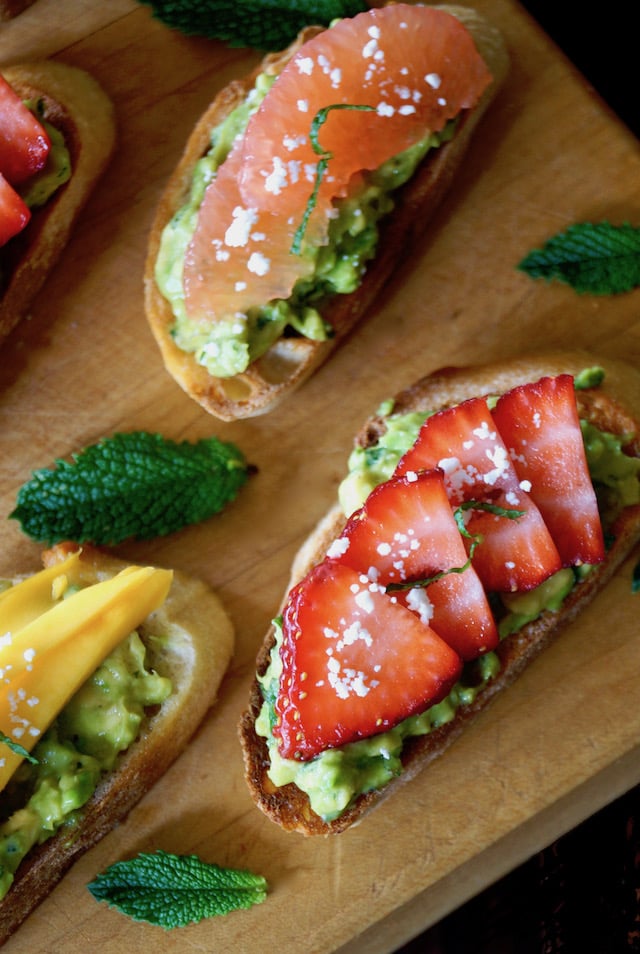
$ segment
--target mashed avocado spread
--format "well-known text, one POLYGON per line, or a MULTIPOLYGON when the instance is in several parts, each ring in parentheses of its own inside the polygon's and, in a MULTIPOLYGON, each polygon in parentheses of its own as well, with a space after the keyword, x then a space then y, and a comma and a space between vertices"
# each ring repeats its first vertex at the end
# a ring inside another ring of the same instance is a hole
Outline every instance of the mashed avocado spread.
MULTIPOLYGON (((281 621, 275 620, 276 642, 272 650, 270 666, 260 679, 264 700, 256 726, 257 734, 266 737, 270 760, 269 777, 277 787, 292 782, 308 796, 313 810, 326 821, 334 820, 361 794, 380 788, 402 772, 401 754, 404 740, 414 736, 423 735, 453 719, 458 709, 472 702, 481 688, 500 671, 500 663, 496 653, 490 652, 464 667, 462 678, 443 701, 420 714, 404 721, 385 733, 326 751, 308 762, 281 758, 271 731, 281 671, 280 653, 281 621)), ((386 430, 374 447, 356 447, 350 455, 347 475, 339 487, 339 501, 347 516, 359 508, 373 488, 391 476, 402 456, 414 443, 427 413, 393 414, 393 402, 385 402, 377 412, 385 418, 386 430)), ((583 421, 582 428, 588 465, 594 483, 605 530, 622 507, 640 503, 640 461, 623 453, 626 437, 606 433, 583 421)), ((538 617, 544 610, 557 611, 568 593, 589 571, 589 567, 562 569, 533 591, 501 597, 504 610, 499 622, 499 632, 502 639, 538 617)))
POLYGON ((215 377, 230 377, 243 371, 278 339, 287 327, 313 340, 326 340, 332 332, 321 316, 322 301, 331 295, 352 293, 360 284, 367 262, 374 256, 378 237, 378 222, 394 208, 392 193, 407 181, 428 151, 451 138, 456 124, 450 123, 441 133, 431 135, 366 176, 364 187, 336 203, 337 215, 331 222, 328 245, 308 249, 302 253, 314 261, 314 272, 311 278, 298 282, 288 300, 274 300, 247 312, 224 316, 212 323, 192 321, 186 313, 182 278, 184 257, 194 231, 206 187, 229 152, 235 138, 243 133, 251 116, 258 108, 276 78, 262 73, 246 100, 211 132, 211 147, 195 166, 189 199, 164 229, 155 270, 156 284, 170 304, 175 318, 172 334, 177 346, 190 354, 215 377))
POLYGON ((33 749, 34 763, 23 761, 3 791, 0 819, 0 900, 8 892, 19 864, 32 847, 42 843, 63 827, 72 833, 77 812, 91 797, 104 773, 113 768, 120 753, 124 752, 137 737, 147 707, 159 705, 171 694, 171 681, 147 668, 145 645, 137 632, 133 632, 107 657, 88 681, 81 687, 33 749))
POLYGON ((68 181, 71 175, 71 164, 70 155, 63 136, 61 132, 45 120, 43 116, 43 104, 39 101, 27 101, 26 105, 42 124, 50 140, 50 148, 46 164, 42 170, 27 180, 20 190, 21 197, 27 206, 32 209, 44 205, 55 192, 59 188, 68 181))

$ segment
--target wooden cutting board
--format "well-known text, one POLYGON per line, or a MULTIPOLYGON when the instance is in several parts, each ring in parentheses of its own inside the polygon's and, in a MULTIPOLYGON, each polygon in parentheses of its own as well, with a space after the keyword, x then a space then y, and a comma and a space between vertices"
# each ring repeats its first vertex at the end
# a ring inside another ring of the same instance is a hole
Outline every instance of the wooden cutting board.
POLYGON ((582 219, 640 222, 640 158, 637 144, 521 8, 510 0, 476 0, 476 6, 503 29, 512 57, 511 79, 478 132, 465 168, 421 245, 415 248, 367 321, 301 391, 268 416, 235 424, 221 424, 188 399, 166 374, 143 315, 142 274, 147 235, 159 195, 195 120, 218 89, 257 62, 256 54, 169 31, 133 0, 41 0, 0 32, 0 65, 49 55, 91 70, 116 101, 120 146, 64 257, 30 314, 0 353, 0 574, 36 569, 39 551, 7 517, 30 472, 118 430, 142 428, 182 440, 214 434, 237 443, 260 471, 225 513, 172 537, 118 550, 127 559, 154 561, 200 575, 220 592, 237 629, 237 651, 216 707, 183 757, 121 826, 81 860, 6 947, 10 954, 98 949, 105 954, 133 949, 250 952, 268 950, 386 952, 435 921, 640 779, 640 652, 628 562, 592 608, 476 723, 446 756, 357 828, 336 838, 315 840, 284 834, 255 809, 245 788, 235 725, 245 704, 255 653, 283 592, 294 551, 334 499, 356 429, 381 400, 439 366, 494 359, 534 349, 579 345, 602 355, 640 359, 640 291, 612 298, 580 297, 564 286, 534 282, 514 268, 523 255, 562 228, 582 219), (135 923, 91 899, 85 885, 111 862, 154 848, 198 854, 206 860, 261 872, 271 887, 266 904, 171 933, 135 923))

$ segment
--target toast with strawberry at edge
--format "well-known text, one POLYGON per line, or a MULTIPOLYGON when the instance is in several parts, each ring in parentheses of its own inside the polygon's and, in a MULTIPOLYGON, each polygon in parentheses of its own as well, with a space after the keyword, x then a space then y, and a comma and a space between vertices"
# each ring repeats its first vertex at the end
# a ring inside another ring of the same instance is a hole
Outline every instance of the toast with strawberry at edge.
MULTIPOLYGON (((284 333, 242 372, 229 377, 215 377, 189 352, 177 346, 174 334, 175 318, 171 305, 158 288, 155 272, 164 229, 188 200, 194 167, 211 146, 211 132, 245 100, 260 74, 278 75, 305 44, 323 32, 320 27, 307 27, 293 44, 282 52, 268 55, 251 74, 228 85, 218 94, 196 125, 160 201, 150 234, 145 274, 145 301, 147 318, 168 371, 188 395, 215 416, 228 421, 268 412, 319 368, 374 303, 406 251, 425 231, 431 216, 450 189, 476 129, 507 76, 509 60, 501 33, 477 12, 464 6, 444 5, 435 8, 450 13, 464 25, 492 78, 474 107, 460 113, 453 137, 426 155, 409 181, 396 192, 395 207, 380 223, 380 234, 374 257, 366 269, 358 287, 349 293, 331 295, 319 305, 322 318, 331 328, 331 335, 324 340, 284 333)), ((232 282, 226 273, 219 280, 231 288, 232 282)), ((302 219, 305 210, 301 207, 298 218, 302 219)))
POLYGON ((61 255, 84 205, 110 160, 115 144, 115 109, 110 99, 96 80, 82 69, 55 61, 41 61, 0 66, 0 73, 23 101, 38 103, 38 118, 61 133, 69 155, 71 170, 70 178, 54 192, 44 204, 34 209, 26 227, 0 248, 0 344, 25 315, 32 302, 61 255))
MULTIPOLYGON (((570 590, 557 611, 546 610, 493 647, 501 667, 469 703, 458 708, 453 718, 421 735, 406 739, 401 752, 402 772, 379 789, 360 794, 336 817, 326 821, 312 810, 307 795, 292 782, 278 788, 269 777, 270 757, 265 738, 255 730, 265 700, 260 680, 269 666, 272 648, 276 642, 276 629, 273 624, 257 657, 257 676, 252 686, 249 704, 238 725, 248 787, 257 806, 280 827, 307 835, 339 833, 360 821, 367 813, 443 753, 495 695, 507 687, 548 644, 569 624, 606 584, 640 539, 640 504, 636 503, 623 509, 604 533, 613 538, 604 555, 570 590)), ((501 416, 505 422, 523 410, 517 404, 521 385, 557 377, 559 382, 597 365, 605 370, 604 380, 601 385, 576 391, 578 416, 603 431, 622 436, 625 454, 640 459, 640 374, 619 360, 598 360, 585 351, 572 351, 535 355, 477 367, 446 369, 429 375, 400 393, 393 403, 392 416, 413 412, 441 411, 474 401, 480 395, 515 395, 516 403, 501 416)), ((345 548, 335 544, 348 535, 349 522, 339 504, 334 506, 316 527, 294 559, 288 590, 280 610, 302 628, 309 625, 300 581, 312 581, 318 564, 326 570, 327 554, 333 554, 333 562, 341 565, 345 548)), ((356 447, 374 448, 387 427, 385 416, 374 416, 364 425, 356 440, 356 447)), ((295 752, 296 740, 288 735, 297 716, 288 711, 286 693, 278 700, 281 744, 290 741, 290 752, 295 752)), ((285 642, 283 664, 295 677, 309 660, 303 657, 297 670, 291 663, 291 641, 285 642)), ((294 685, 304 722, 304 692, 294 685)), ((591 553, 597 552, 598 542, 587 541, 591 553)), ((554 408, 546 406, 551 421, 557 415, 554 408)), ((310 750, 316 751, 320 744, 311 739, 310 750)), ((374 491, 362 510, 370 509, 374 491)), ((323 629, 325 647, 330 626, 323 629)), ((416 471, 408 471, 409 479, 416 480, 416 471)), ((561 566, 571 561, 559 556, 561 566)), ((389 482, 407 478, 395 475, 389 482)), ((569 442, 564 433, 561 447, 569 442)), ((518 519, 504 521, 517 526, 518 519)), ((442 694, 433 697, 436 705, 442 694)), ((373 540, 377 548, 380 535, 373 540)))

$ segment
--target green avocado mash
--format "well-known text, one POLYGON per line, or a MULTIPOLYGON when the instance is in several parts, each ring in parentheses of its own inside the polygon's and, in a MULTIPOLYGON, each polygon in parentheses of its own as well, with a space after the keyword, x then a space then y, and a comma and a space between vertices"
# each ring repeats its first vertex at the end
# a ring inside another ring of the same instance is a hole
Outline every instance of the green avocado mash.
MULTIPOLYGON (((264 701, 256 726, 257 733, 266 738, 270 759, 269 778, 277 787, 292 782, 308 795, 313 810, 327 822, 336 818, 361 794, 382 787, 402 771, 401 754, 404 740, 413 736, 422 735, 452 719, 459 708, 472 702, 480 689, 499 672, 500 664, 496 653, 490 652, 464 667, 462 678, 445 699, 425 712, 402 722, 390 731, 325 752, 306 763, 280 757, 271 729, 281 672, 279 645, 281 636, 280 621, 275 620, 276 642, 273 648, 269 667, 260 679, 264 701)), ((359 508, 373 488, 390 477, 403 454, 412 446, 428 413, 393 414, 393 402, 385 402, 377 411, 385 420, 386 430, 374 447, 354 448, 349 459, 349 471, 339 487, 339 501, 347 516, 359 508)), ((640 501, 640 461, 622 453, 626 438, 602 432, 586 422, 581 421, 588 465, 596 490, 605 527, 621 508, 640 501), (603 499, 607 510, 602 510, 603 499)), ((588 566, 560 570, 537 588, 526 593, 501 595, 502 607, 499 623, 501 639, 538 617, 544 610, 557 611, 570 591, 590 570, 588 566)))
POLYGON ((311 761, 303 762, 280 757, 271 729, 281 668, 279 650, 281 630, 276 620, 276 644, 272 652, 271 664, 261 681, 265 701, 255 725, 258 734, 266 737, 270 759, 269 778, 277 787, 292 782, 308 795, 312 809, 327 822, 340 815, 358 795, 382 787, 402 772, 401 754, 404 741, 409 738, 423 735, 452 720, 460 707, 471 703, 478 693, 499 671, 498 655, 491 652, 465 665, 462 677, 445 699, 424 712, 403 721, 387 732, 325 751, 311 761))
POLYGON ((451 123, 439 134, 430 136, 364 177, 364 186, 336 203, 337 213, 330 226, 328 245, 304 249, 303 254, 314 261, 314 276, 297 283, 289 300, 274 300, 247 312, 224 316, 212 323, 192 321, 186 312, 182 278, 184 257, 197 223, 198 212, 207 186, 226 157, 236 137, 242 133, 276 78, 262 73, 245 102, 234 110, 211 134, 211 148, 195 166, 189 200, 164 228, 155 270, 156 285, 171 306, 175 319, 172 335, 177 346, 190 354, 215 377, 230 377, 242 372, 280 337, 287 327, 313 340, 326 340, 332 332, 321 316, 322 301, 331 295, 351 293, 359 286, 367 263, 374 255, 378 238, 378 222, 394 208, 394 202, 390 194, 408 180, 428 150, 451 138, 455 126, 451 123))
POLYGON ((3 792, 0 814, 0 900, 8 892, 19 864, 32 847, 42 843, 63 827, 72 832, 76 813, 91 797, 104 773, 113 768, 119 754, 127 749, 136 738, 147 707, 161 704, 171 692, 171 681, 147 669, 145 646, 137 632, 133 632, 99 667, 91 678, 81 687, 40 740, 32 753, 37 763, 23 762, 3 792))
POLYGON ((59 188, 68 181, 71 175, 71 164, 70 155, 61 132, 45 120, 43 116, 43 104, 39 101, 30 101, 25 103, 42 124, 50 140, 50 148, 46 164, 42 170, 27 180, 19 191, 23 200, 28 207, 32 209, 44 205, 55 192, 59 188))
POLYGON ((599 507, 605 514, 606 521, 611 522, 622 508, 640 503, 640 460, 623 453, 622 448, 629 441, 629 436, 604 433, 586 421, 582 421, 581 426, 590 470, 598 498, 599 507))

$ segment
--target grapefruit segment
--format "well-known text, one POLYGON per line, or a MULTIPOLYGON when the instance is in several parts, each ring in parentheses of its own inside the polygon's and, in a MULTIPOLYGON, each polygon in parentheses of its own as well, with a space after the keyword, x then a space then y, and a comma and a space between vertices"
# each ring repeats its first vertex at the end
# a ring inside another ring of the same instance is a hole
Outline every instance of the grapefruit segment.
POLYGON ((238 180, 242 158, 241 151, 236 145, 218 171, 217 177, 208 185, 199 213, 198 223, 185 257, 183 279, 186 307, 191 317, 206 320, 246 311, 252 306, 264 304, 274 299, 288 298, 296 281, 310 274, 314 266, 308 259, 290 253, 297 224, 244 203, 239 191, 238 180))
POLYGON ((376 169, 381 163, 423 139, 427 132, 438 132, 463 109, 473 107, 492 78, 468 31, 456 17, 441 9, 399 4, 364 12, 351 19, 345 19, 308 41, 285 67, 248 126, 243 143, 243 168, 240 186, 244 201, 281 214, 301 214, 312 190, 318 161, 310 136, 314 118, 322 110, 335 105, 368 106, 368 111, 332 109, 318 134, 323 151, 331 156, 318 195, 318 208, 343 194, 352 174, 361 169, 376 169))
POLYGON ((183 277, 186 311, 192 319, 210 321, 289 297, 297 281, 313 274, 313 262, 303 254, 305 247, 326 244, 335 198, 346 195, 360 180, 360 172, 377 166, 424 138, 429 131, 438 132, 463 109, 473 107, 492 78, 468 31, 454 16, 440 9, 399 4, 369 11, 341 21, 307 41, 288 62, 206 190, 184 264, 183 277))

